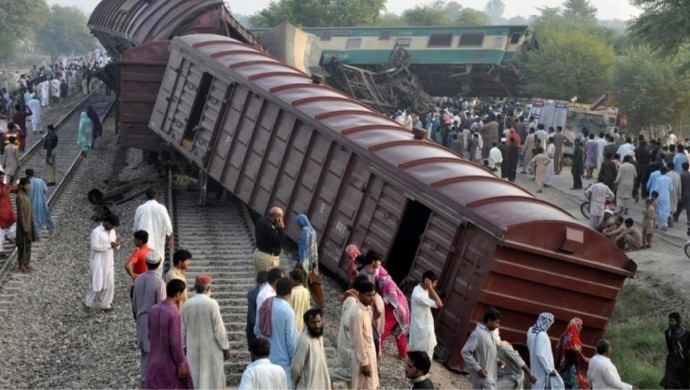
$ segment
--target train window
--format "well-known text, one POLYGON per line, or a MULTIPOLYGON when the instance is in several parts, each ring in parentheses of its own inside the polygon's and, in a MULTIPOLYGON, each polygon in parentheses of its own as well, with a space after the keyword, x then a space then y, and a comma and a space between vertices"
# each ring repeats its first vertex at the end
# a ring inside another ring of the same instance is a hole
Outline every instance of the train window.
POLYGON ((452 41, 453 35, 452 33, 434 33, 430 34, 427 47, 450 47, 452 41))
POLYGON ((522 35, 518 33, 514 33, 511 37, 510 44, 518 44, 521 36, 522 35))
POLYGON ((358 49, 361 45, 361 38, 351 38, 347 40, 346 45, 346 49, 358 49))
POLYGON ((461 34, 458 47, 471 46, 483 46, 484 34, 483 32, 473 32, 471 33, 465 33, 461 34))
POLYGON ((495 43, 494 45, 495 49, 504 49, 504 37, 500 36, 495 38, 495 43))
POLYGON ((330 31, 325 31, 321 34, 320 39, 322 41, 330 41, 332 36, 332 32, 330 31))
POLYGON ((384 30, 379 33, 379 40, 390 40, 391 34, 392 33, 388 30, 384 30))
POLYGON ((397 38, 394 45, 404 47, 409 47, 411 43, 411 38, 397 38))

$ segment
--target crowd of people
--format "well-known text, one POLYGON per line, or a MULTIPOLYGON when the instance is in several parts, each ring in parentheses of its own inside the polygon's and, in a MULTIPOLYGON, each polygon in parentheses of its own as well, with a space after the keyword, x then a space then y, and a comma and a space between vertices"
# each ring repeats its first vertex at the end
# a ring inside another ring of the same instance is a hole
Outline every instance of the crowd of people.
POLYGON ((254 255, 257 286, 247 294, 248 302, 246 335, 253 362, 244 373, 240 385, 240 389, 279 388, 330 388, 334 381, 344 382, 348 388, 375 389, 379 387, 377 362, 382 357, 382 345, 389 337, 394 339, 398 351, 397 358, 406 362, 405 372, 414 388, 434 388, 428 376, 436 342, 431 308, 439 308, 443 305, 435 290, 438 277, 432 272, 425 272, 419 285, 414 288, 410 303, 382 264, 382 256, 371 249, 364 256, 355 244, 347 245, 344 256, 350 261, 350 287, 341 297, 342 304, 337 345, 337 366, 329 367, 323 343, 323 295, 318 272, 318 255, 316 235, 306 215, 298 215, 295 222, 301 230, 298 246, 298 260, 287 278, 278 264, 285 227, 283 211, 275 207, 255 224, 256 249, 254 255))
POLYGON ((679 221, 680 214, 685 210, 690 225, 690 178, 687 139, 685 144, 671 131, 665 140, 655 139, 649 142, 640 134, 633 143, 632 137, 615 129, 611 133, 593 131, 585 127, 571 140, 567 138, 561 126, 546 128, 534 118, 515 117, 513 107, 507 104, 484 106, 477 101, 460 101, 461 108, 450 107, 429 112, 423 122, 417 114, 408 110, 398 110, 391 116, 394 120, 409 129, 425 126, 429 134, 430 139, 456 152, 467 159, 485 166, 503 179, 515 181, 517 172, 531 176, 536 184, 536 192, 540 193, 553 185, 553 177, 563 172, 564 148, 569 140, 574 144, 571 157, 572 190, 583 190, 590 203, 590 226, 601 232, 623 249, 634 250, 649 248, 656 230, 665 231, 679 221), (626 217, 632 202, 645 201, 645 210, 638 220, 626 217), (583 189, 583 178, 597 180, 593 185, 583 189))

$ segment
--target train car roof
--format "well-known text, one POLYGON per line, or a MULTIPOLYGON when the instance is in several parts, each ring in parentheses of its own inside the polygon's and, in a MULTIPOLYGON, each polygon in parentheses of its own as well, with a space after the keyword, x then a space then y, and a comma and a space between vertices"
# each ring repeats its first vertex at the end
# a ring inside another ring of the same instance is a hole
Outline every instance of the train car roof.
MULTIPOLYGON (((194 48, 233 73, 246 79, 256 92, 262 91, 306 122, 315 124, 322 131, 328 129, 333 137, 373 161, 374 168, 392 182, 397 182, 408 195, 436 210, 472 223, 504 240, 516 237, 537 242, 544 238, 525 235, 532 227, 541 228, 545 225, 560 226, 559 235, 569 228, 580 232, 590 230, 563 209, 537 198, 516 184, 500 179, 480 165, 467 161, 448 149, 428 140, 415 140, 412 133, 400 125, 341 92, 330 87, 313 83, 307 75, 269 56, 233 39, 212 35, 197 34, 174 38, 174 45, 194 48)), ((615 245, 594 231, 581 234, 591 240, 598 240, 596 247, 607 247, 610 258, 600 260, 615 268, 630 261, 623 251, 614 249, 615 245)))

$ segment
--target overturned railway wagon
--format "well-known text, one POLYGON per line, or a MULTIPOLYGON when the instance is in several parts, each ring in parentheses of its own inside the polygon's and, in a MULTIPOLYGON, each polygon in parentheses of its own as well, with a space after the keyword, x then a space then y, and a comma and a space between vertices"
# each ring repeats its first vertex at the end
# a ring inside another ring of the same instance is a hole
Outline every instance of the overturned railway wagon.
POLYGON ((114 60, 97 76, 105 81, 117 94, 118 127, 121 145, 157 152, 162 140, 147 127, 158 92, 168 58, 170 41, 174 36, 199 33, 209 33, 232 37, 261 49, 256 38, 232 16, 221 0, 101 0, 91 15, 87 25, 114 60))
POLYGON ((488 306, 498 307, 504 315, 502 337, 517 343, 525 341, 525 332, 541 311, 552 311, 558 320, 552 333, 557 335, 574 315, 584 319, 583 342, 590 347, 602 336, 625 279, 633 276, 637 265, 607 239, 582 224, 560 208, 536 198, 517 185, 498 179, 486 170, 429 141, 414 139, 410 132, 333 88, 315 83, 304 74, 243 43, 225 37, 200 34, 174 38, 163 82, 148 126, 192 162, 259 213, 265 213, 272 205, 285 208, 288 235, 296 240, 300 231, 293 221, 298 212, 308 214, 318 234, 321 264, 344 279, 348 265, 341 252, 351 242, 385 253, 386 267, 400 284, 419 279, 424 270, 432 270, 440 275, 439 291, 447 305, 436 314, 439 356, 453 367, 462 368, 460 348, 488 306))

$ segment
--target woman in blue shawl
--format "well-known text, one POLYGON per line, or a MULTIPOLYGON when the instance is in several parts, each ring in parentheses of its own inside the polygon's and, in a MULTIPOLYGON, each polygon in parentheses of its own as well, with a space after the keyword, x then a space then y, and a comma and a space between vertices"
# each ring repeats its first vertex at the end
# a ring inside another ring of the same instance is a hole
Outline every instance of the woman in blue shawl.
POLYGON ((86 156, 90 151, 92 146, 93 140, 93 129, 94 125, 92 121, 88 116, 86 112, 82 112, 80 118, 78 134, 77 139, 77 144, 80 145, 82 157, 86 157, 86 156))

